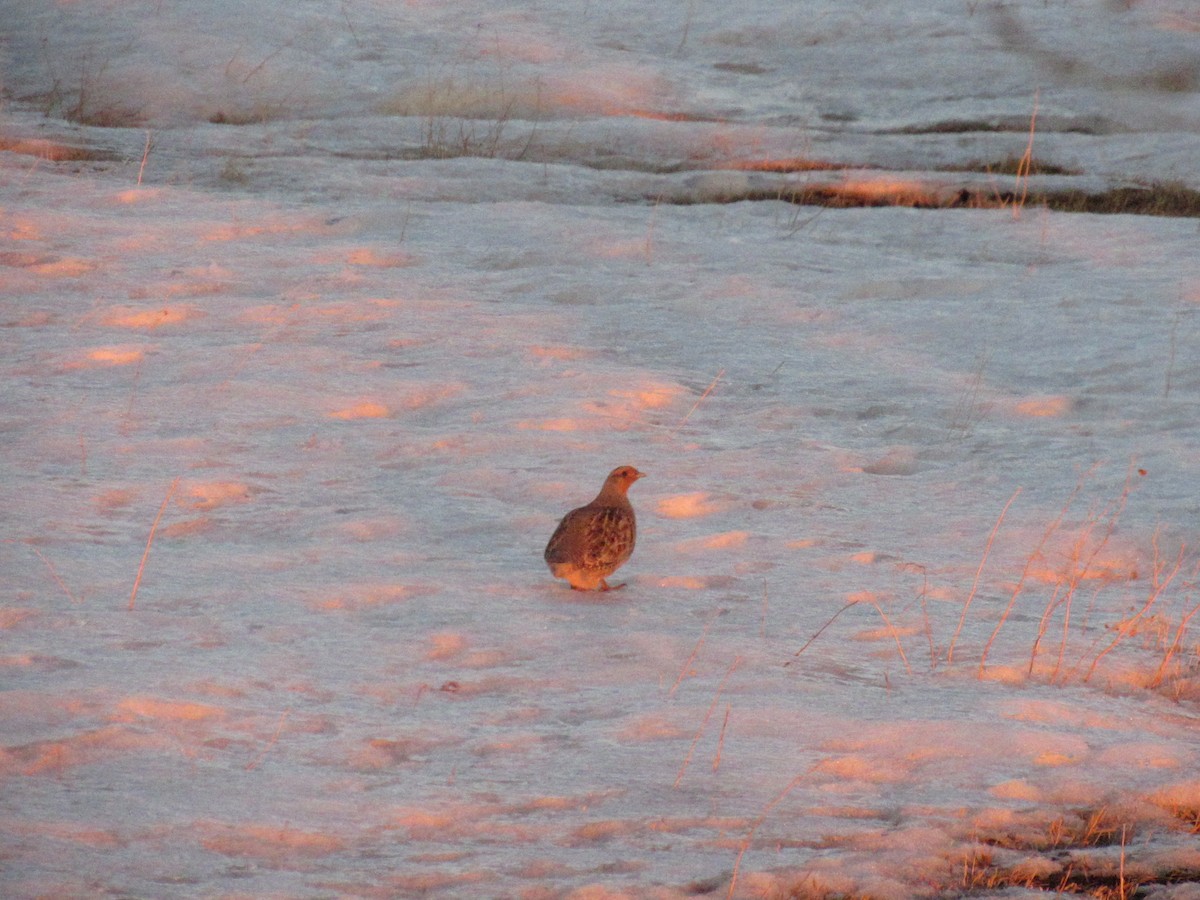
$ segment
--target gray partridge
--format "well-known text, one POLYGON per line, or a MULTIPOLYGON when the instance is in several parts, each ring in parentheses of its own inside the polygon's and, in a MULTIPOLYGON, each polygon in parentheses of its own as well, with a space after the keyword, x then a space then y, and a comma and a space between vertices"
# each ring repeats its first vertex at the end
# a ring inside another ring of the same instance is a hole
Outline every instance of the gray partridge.
POLYGON ((568 513, 561 521, 549 541, 544 553, 544 558, 552 574, 567 581, 573 589, 609 591, 610 587, 605 579, 629 559, 634 549, 636 536, 636 521, 634 511, 627 497, 628 488, 644 474, 631 466, 619 466, 608 475, 599 493, 591 502, 568 513))

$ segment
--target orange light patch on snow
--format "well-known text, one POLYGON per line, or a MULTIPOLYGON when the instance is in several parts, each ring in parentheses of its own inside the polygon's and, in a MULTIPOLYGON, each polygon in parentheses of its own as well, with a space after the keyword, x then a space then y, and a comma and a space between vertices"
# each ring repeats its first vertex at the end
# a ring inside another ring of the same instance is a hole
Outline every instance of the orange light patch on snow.
POLYGON ((60 775, 70 768, 92 762, 111 753, 126 753, 143 748, 159 746, 162 742, 159 737, 133 734, 125 727, 112 725, 78 734, 62 740, 38 742, 0 756, 0 772, 17 771, 27 775, 48 774, 60 775))
POLYGON ((989 789, 990 794, 1000 799, 1017 800, 1027 802, 1040 802, 1043 798, 1042 791, 1034 785, 1022 780, 1011 780, 996 785, 989 789))
POLYGON ((877 555, 872 551, 861 551, 850 556, 851 561, 859 564, 866 565, 877 563, 877 555))
POLYGON ((1054 751, 1046 751, 1036 755, 1033 761, 1035 765, 1050 767, 1057 767, 1075 764, 1080 761, 1080 757, 1071 754, 1054 751))
POLYGON ((1027 399, 1019 401, 1015 404, 1015 410, 1018 415, 1030 418, 1050 418, 1062 416, 1070 412, 1074 405, 1070 398, 1063 396, 1048 396, 1027 399))
POLYGON ((362 401, 353 405, 330 413, 328 417, 346 421, 361 419, 370 419, 385 418, 390 415, 390 409, 385 405, 375 401, 362 401))
POLYGON ((872 759, 855 754, 824 760, 817 766, 817 770, 843 780, 854 780, 871 783, 893 783, 908 779, 909 773, 895 761, 872 759))
POLYGON ((305 223, 292 220, 282 220, 258 225, 237 224, 217 226, 200 236, 202 240, 214 242, 225 242, 241 240, 267 235, 301 233, 328 233, 328 227, 314 222, 305 223))
POLYGON ((865 642, 878 641, 891 641, 897 638, 923 634, 923 627, 916 625, 901 627, 892 627, 882 626, 877 628, 861 630, 855 633, 851 639, 865 642))
POLYGON ((106 347, 96 349, 89 352, 86 358, 91 362, 107 366, 120 366, 132 364, 143 361, 144 353, 142 349, 134 348, 106 347))
POLYGON ((177 306, 146 310, 131 310, 127 308, 117 308, 104 317, 103 324, 115 327, 152 330, 169 325, 175 325, 203 315, 198 311, 186 306, 177 306))
POLYGON ((693 590, 701 590, 708 587, 708 582, 705 578, 684 576, 671 576, 658 579, 655 582, 658 586, 663 588, 693 590))
POLYGON ((674 724, 659 716, 648 716, 637 720, 623 728, 618 735, 619 739, 632 741, 673 740, 684 736, 688 732, 674 724))
POLYGON ((119 721, 128 721, 139 719, 154 719, 172 721, 198 721, 223 717, 225 713, 221 708, 205 704, 169 701, 143 697, 133 697, 122 701, 117 708, 119 721))
POLYGON ((820 545, 820 541, 818 539, 810 538, 808 539, 800 539, 787 542, 786 545, 789 549, 808 549, 820 545))
POLYGON ((731 531, 682 542, 677 545, 678 550, 682 552, 694 552, 707 550, 728 549, 744 546, 749 537, 749 532, 743 531, 731 531))
POLYGON ((131 205, 159 198, 163 193, 159 188, 141 187, 120 192, 116 196, 117 202, 127 205, 131 205))
POLYGON ((316 602, 317 609, 331 610, 353 610, 376 607, 408 601, 421 593, 429 593, 428 589, 415 588, 411 586, 394 584, 367 584, 350 586, 348 592, 316 602))
POLYGON ((467 640, 464 635, 454 632, 444 632, 432 635, 429 642, 430 646, 426 653, 426 658, 432 660, 441 660, 450 659, 461 654, 467 648, 467 640))
POLYGON ((159 535, 165 538, 182 538, 206 533, 215 529, 215 523, 206 515, 172 523, 163 527, 158 531, 159 535))
POLYGON ((346 845, 342 839, 331 835, 272 825, 249 825, 227 826, 210 824, 201 828, 206 834, 201 840, 202 846, 211 851, 229 856, 250 857, 278 862, 297 857, 321 857, 344 850, 346 845))
POLYGON ((672 405, 676 399, 685 393, 684 389, 678 385, 668 384, 652 384, 640 389, 624 391, 610 391, 610 395, 628 402, 642 409, 660 409, 672 405))
POLYGON ((415 834, 431 835, 439 832, 452 830, 459 819, 455 816, 443 813, 436 813, 420 810, 413 810, 400 813, 390 822, 391 827, 406 829, 415 834))
POLYGON ((65 258, 31 265, 27 270, 43 275, 54 277, 65 277, 72 278, 81 277, 90 273, 99 267, 96 263, 86 260, 74 258, 65 258))
POLYGON ((659 514, 668 518, 696 518, 712 515, 723 510, 726 505, 711 498, 707 492, 693 492, 659 499, 656 505, 659 514))
POLYGON ((574 71, 569 81, 548 81, 543 95, 549 107, 612 116, 632 116, 654 119, 669 119, 670 115, 652 112, 664 91, 664 84, 656 74, 628 66, 594 66, 574 71))
POLYGON ((543 360, 570 361, 581 359, 591 355, 588 351, 575 347, 534 346, 529 348, 531 355, 543 360))
POLYGON ((113 489, 101 493, 96 499, 96 505, 101 512, 105 513, 131 505, 138 498, 138 493, 131 489, 113 489))
POLYGON ((248 502, 251 498, 250 488, 242 482, 228 481, 218 481, 203 483, 191 483, 185 487, 180 500, 180 504, 196 510, 207 510, 229 505, 248 502))
POLYGON ((935 191, 918 180, 892 179, 860 179, 848 178, 831 189, 834 193, 852 201, 866 205, 892 205, 909 206, 921 204, 926 205, 939 205, 940 201, 935 191))
POLYGON ((562 432, 567 432, 594 429, 598 425, 583 422, 582 420, 569 418, 560 418, 538 421, 522 421, 516 426, 521 430, 532 430, 562 432))
POLYGON ((0 630, 6 630, 15 627, 26 619, 34 617, 37 613, 33 609, 11 608, 0 609, 0 630))
POLYGON ((413 411, 427 408, 444 401, 460 395, 466 390, 466 386, 460 383, 451 382, 447 383, 414 385, 409 387, 404 391, 397 404, 398 408, 408 411, 413 411))
POLYGON ((346 258, 346 262, 355 266, 378 268, 396 268, 410 266, 414 263, 414 258, 404 253, 381 253, 371 248, 361 248, 350 252, 346 258))

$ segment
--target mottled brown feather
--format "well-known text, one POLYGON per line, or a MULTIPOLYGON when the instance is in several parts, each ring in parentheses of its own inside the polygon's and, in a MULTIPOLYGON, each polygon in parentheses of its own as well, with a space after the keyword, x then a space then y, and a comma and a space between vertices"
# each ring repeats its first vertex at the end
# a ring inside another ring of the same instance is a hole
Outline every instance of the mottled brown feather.
POLYGON ((582 590, 610 590, 605 580, 631 557, 636 541, 636 517, 627 496, 628 487, 644 475, 632 466, 621 466, 611 472, 598 495, 589 504, 571 511, 561 521, 546 546, 544 558, 554 576, 568 581, 572 588, 582 590))

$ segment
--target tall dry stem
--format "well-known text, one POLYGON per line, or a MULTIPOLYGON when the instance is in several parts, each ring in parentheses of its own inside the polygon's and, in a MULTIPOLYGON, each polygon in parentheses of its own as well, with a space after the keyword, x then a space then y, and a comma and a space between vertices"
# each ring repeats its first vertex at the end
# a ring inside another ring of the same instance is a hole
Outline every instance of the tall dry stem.
POLYGON ((1093 465, 1079 479, 1054 521, 1047 527, 1037 545, 1027 558, 1019 580, 1010 597, 1009 603, 983 649, 978 672, 979 677, 983 676, 989 654, 994 643, 1007 621, 1024 586, 1035 560, 1043 559, 1043 551, 1050 538, 1058 529, 1077 496, 1081 491, 1084 483, 1097 466, 1093 465))
POLYGON ((1181 545, 1176 563, 1164 580, 1156 584, 1146 601, 1134 616, 1122 623, 1117 630, 1117 634, 1104 650, 1096 656, 1083 680, 1087 682, 1094 674, 1102 658, 1114 649, 1125 637, 1134 632, 1136 625, 1150 610, 1181 569, 1183 565, 1185 546, 1181 545))
POLYGON ((963 627, 970 607, 976 594, 982 573, 999 529, 1009 509, 1022 490, 1018 488, 1013 494, 1005 505, 996 522, 989 536, 973 582, 971 590, 964 604, 958 625, 948 648, 946 660, 948 665, 953 663, 954 650, 963 627))

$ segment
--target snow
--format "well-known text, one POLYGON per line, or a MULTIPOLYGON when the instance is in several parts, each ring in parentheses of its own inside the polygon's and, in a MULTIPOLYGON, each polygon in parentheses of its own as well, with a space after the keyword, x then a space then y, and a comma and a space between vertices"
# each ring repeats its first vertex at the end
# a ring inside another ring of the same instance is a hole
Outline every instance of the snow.
POLYGON ((1171 179, 1197 187, 1197 16, 1189 3, 903 4, 717 7, 571 2, 514 5, 346 2, 338 4, 4 4, 0 60, 0 318, 5 394, 0 404, 2 793, 0 892, 7 896, 659 896, 837 892, 896 898, 963 891, 986 854, 1019 887, 1124 860, 1160 896, 1186 896, 1163 873, 1197 874, 1200 648, 1195 629, 1200 462, 1200 259, 1195 221, 1018 210, 814 209, 768 199, 789 185, 832 179, 890 192, 1013 180, 950 169, 1024 153, 1036 107, 1035 157, 1073 170, 1044 180, 1088 188, 1171 179), (556 521, 620 463, 638 466, 639 545, 615 594, 576 594, 550 578, 539 555, 556 521), (833 172, 773 164, 804 158, 835 165, 833 172))

